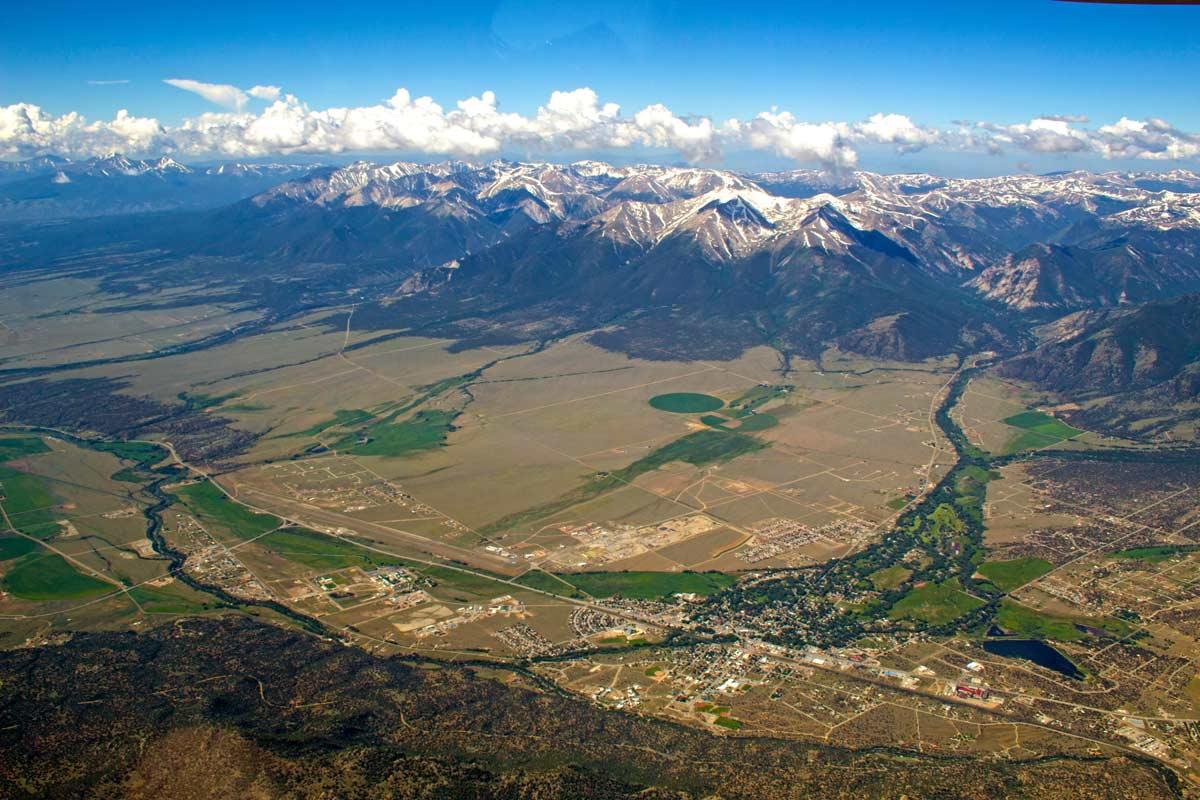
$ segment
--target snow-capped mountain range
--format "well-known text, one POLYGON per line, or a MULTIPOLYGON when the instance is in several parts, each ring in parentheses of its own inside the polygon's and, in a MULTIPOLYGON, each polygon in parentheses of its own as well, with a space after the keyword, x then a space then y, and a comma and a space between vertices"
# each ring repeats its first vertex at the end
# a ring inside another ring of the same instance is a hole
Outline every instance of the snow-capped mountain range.
POLYGON ((1089 306, 1086 285, 1098 281, 1118 288, 1094 295, 1099 306, 1139 300, 1176 286, 1200 286, 1196 246, 1200 239, 1200 175, 1180 169, 1165 173, 1085 172, 951 180, 923 174, 884 175, 862 172, 836 176, 812 171, 747 175, 711 169, 652 166, 617 167, 587 160, 567 165, 496 162, 480 166, 457 163, 379 165, 363 162, 318 171, 266 191, 249 202, 276 217, 303 203, 320 208, 332 218, 350 209, 368 210, 421 213, 435 226, 472 228, 471 247, 414 258, 413 266, 432 265, 508 239, 532 227, 553 225, 561 237, 594 237, 644 254, 685 237, 703 260, 720 264, 764 254, 784 266, 814 251, 847 255, 868 236, 905 254, 921 270, 967 281, 984 296, 1022 309, 1089 306), (1064 273, 1050 262, 1062 261, 1056 248, 1071 248, 1071 268, 1064 273), (1123 256, 1092 251, 1123 238, 1123 256), (1069 285, 1072 276, 1084 283, 1077 289, 1069 285))
POLYGON ((1012 314, 1046 318, 1081 309, 1125 306, 1200 290, 1200 175, 1183 169, 1164 173, 1082 172, 953 180, 924 174, 824 173, 807 170, 751 174, 699 167, 617 166, 595 161, 570 163, 357 162, 342 166, 228 165, 197 169, 166 159, 136 162, 115 155, 79 163, 48 159, 17 166, 36 175, 0 186, 0 217, 77 216, 168 210, 185 211, 166 222, 104 227, 105 242, 126 238, 149 250, 241 260, 238 278, 270 276, 274 281, 317 280, 329 292, 368 286, 399 306, 376 309, 379 326, 398 325, 398 315, 468 306, 497 326, 501 307, 526 329, 538 313, 584 325, 653 308, 680 320, 725 319, 747 341, 771 337, 807 354, 832 341, 878 355, 918 357, 971 343, 1010 341, 1026 324, 1012 314))

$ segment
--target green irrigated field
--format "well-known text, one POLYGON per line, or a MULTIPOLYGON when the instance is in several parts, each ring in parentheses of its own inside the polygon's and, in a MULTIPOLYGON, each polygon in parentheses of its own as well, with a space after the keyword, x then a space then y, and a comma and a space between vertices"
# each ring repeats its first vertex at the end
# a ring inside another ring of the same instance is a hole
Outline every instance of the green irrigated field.
POLYGON ((653 471, 669 463, 682 462, 698 466, 727 461, 768 447, 768 443, 744 434, 714 430, 701 430, 672 441, 629 465, 613 472, 597 474, 581 486, 548 503, 502 518, 478 529, 484 535, 503 531, 559 513, 631 482, 639 476, 653 471))
POLYGON ((1149 563, 1157 563, 1178 555, 1199 551, 1200 546, 1192 545, 1163 545, 1132 548, 1111 553, 1112 558, 1127 560, 1137 560, 1149 563))
POLYGON ((48 538, 58 532, 59 528, 55 521, 54 509, 57 503, 41 478, 0 464, 0 502, 13 527, 29 535, 39 538, 48 538))
POLYGON ((188 615, 202 613, 216 605, 202 595, 176 583, 166 587, 156 587, 140 586, 129 590, 129 594, 146 612, 155 614, 188 615))
POLYGON ((679 593, 692 593, 702 596, 710 595, 733 584, 736 579, 732 576, 721 573, 671 572, 598 572, 565 574, 558 576, 591 596, 601 598, 618 596, 630 599, 660 599, 679 593))
POLYGON ((532 588, 566 597, 581 597, 584 595, 570 581, 568 575, 561 576, 553 575, 543 571, 535 569, 527 572, 518 577, 516 581, 521 584, 532 588))
POLYGON ((757 432, 773 428, 779 424, 779 419, 770 414, 764 413, 747 413, 730 419, 717 415, 705 415, 700 418, 701 422, 711 427, 727 431, 735 431, 743 433, 757 432))
POLYGON ((656 409, 673 413, 683 413, 687 414, 712 412, 721 409, 725 404, 721 399, 712 396, 698 393, 681 392, 656 395, 649 400, 650 405, 656 409))
POLYGON ((13 595, 28 600, 43 601, 71 600, 98 596, 116 590, 113 585, 81 573, 63 558, 53 553, 43 551, 29 553, 19 558, 8 570, 3 578, 3 587, 13 595))
POLYGON ((335 537, 300 528, 287 528, 274 531, 258 540, 257 544, 289 560, 317 569, 334 569, 356 566, 368 567, 399 563, 401 559, 374 552, 335 537))
POLYGON ((1104 631, 1113 636, 1122 637, 1129 635, 1131 631, 1130 626, 1121 620, 1109 617, 1071 617, 1059 616, 1037 611, 1006 598, 1002 603, 995 619, 996 624, 1008 632, 1021 637, 1053 639, 1061 641, 1075 641, 1083 638, 1088 633, 1076 626, 1081 625, 1104 631))
POLYGON ((357 409, 339 409, 334 411, 332 417, 317 423, 303 430, 281 436, 280 438, 301 437, 315 437, 331 427, 347 427, 366 423, 372 419, 372 415, 368 411, 357 409))
POLYGON ((141 464, 152 464, 166 457, 168 453, 165 448, 159 445, 147 442, 112 442, 95 444, 95 449, 109 453, 119 458, 141 464))
POLYGON ((401 422, 386 420, 368 426, 358 433, 345 436, 334 445, 334 449, 343 450, 355 455, 395 457, 438 447, 445 443, 447 435, 453 430, 453 423, 458 413, 439 410, 424 410, 415 414, 411 419, 401 422))
POLYGON ((979 566, 978 572, 1003 591, 1008 592, 1020 587, 1051 570, 1053 566, 1050 562, 1039 558, 1019 558, 1005 561, 988 561, 979 566))
POLYGON ((699 466, 727 461, 769 447, 766 442, 739 433, 702 430, 685 436, 659 448, 625 468, 613 474, 627 481, 672 462, 681 462, 699 466))
POLYGON ((792 393, 795 387, 790 385, 765 385, 754 387, 745 392, 728 405, 736 416, 743 417, 752 413, 762 406, 774 400, 785 398, 792 393))
POLYGON ((23 556, 31 552, 39 546, 36 543, 24 537, 8 534, 4 534, 0 536, 0 561, 6 561, 23 556))
POLYGON ((963 592, 955 579, 938 584, 928 584, 912 590, 894 605, 889 615, 892 619, 912 619, 922 621, 932 625, 940 625, 962 616, 985 604, 981 600, 963 592))
POLYGON ((761 431, 776 427, 779 423, 778 418, 771 414, 759 412, 739 417, 739 423, 734 430, 745 433, 761 431))
POLYGON ((42 439, 35 437, 15 437, 13 438, 0 438, 0 462, 8 461, 33 455, 50 452, 49 448, 42 439))
POLYGON ((1044 413, 1036 411, 1026 411, 1004 419, 1005 424, 1023 431, 1008 441, 1003 452, 1007 454, 1026 450, 1043 448, 1072 438, 1084 432, 1044 413))
POLYGON ((439 586, 473 593, 481 597, 488 597, 509 593, 513 587, 509 584, 491 578, 483 571, 468 572, 435 565, 429 565, 416 567, 420 573, 436 581, 439 586))
POLYGON ((231 500, 212 483, 206 481, 176 488, 174 492, 179 498, 204 525, 215 524, 239 539, 247 539, 255 537, 279 527, 281 520, 273 515, 254 512, 231 500))

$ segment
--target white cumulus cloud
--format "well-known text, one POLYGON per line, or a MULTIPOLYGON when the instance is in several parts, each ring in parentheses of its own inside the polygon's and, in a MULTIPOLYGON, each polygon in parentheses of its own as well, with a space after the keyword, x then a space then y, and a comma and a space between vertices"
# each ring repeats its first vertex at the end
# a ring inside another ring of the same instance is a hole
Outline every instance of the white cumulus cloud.
POLYGON ((862 147, 885 147, 904 153, 928 148, 986 154, 1013 151, 1042 154, 1085 155, 1109 159, 1183 160, 1200 158, 1200 138, 1159 119, 1121 119, 1112 124, 1091 126, 1085 116, 1048 114, 1021 123, 959 122, 946 129, 924 125, 900 113, 879 113, 858 121, 813 121, 776 108, 745 119, 715 120, 679 114, 658 102, 629 113, 587 87, 555 92, 530 115, 504 111, 490 90, 447 107, 401 88, 385 101, 366 106, 315 108, 276 86, 258 85, 248 88, 183 79, 168 79, 168 84, 196 94, 224 109, 188 117, 172 125, 120 111, 113 119, 91 121, 74 112, 56 116, 36 105, 23 102, 0 108, 0 158, 20 158, 49 153, 81 158, 119 150, 130 155, 240 158, 299 153, 392 152, 479 159, 505 152, 542 156, 573 151, 670 151, 691 162, 716 162, 729 150, 762 151, 799 162, 845 169, 856 167, 862 147))

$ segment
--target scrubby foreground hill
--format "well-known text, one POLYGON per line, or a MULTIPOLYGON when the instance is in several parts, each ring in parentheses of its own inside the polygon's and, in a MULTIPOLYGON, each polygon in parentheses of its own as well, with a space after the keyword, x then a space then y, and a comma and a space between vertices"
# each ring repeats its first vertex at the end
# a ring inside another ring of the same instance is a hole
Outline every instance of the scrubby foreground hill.
POLYGON ((61 645, 0 652, 0 792, 6 797, 182 798, 206 796, 246 797, 433 798, 726 798, 885 797, 1168 798, 1178 791, 1170 773, 1124 757, 1055 759, 1010 762, 849 751, 780 740, 721 737, 596 708, 583 701, 521 687, 521 676, 500 671, 516 685, 478 676, 461 667, 386 660, 244 619, 183 622, 141 634, 82 634, 61 645))

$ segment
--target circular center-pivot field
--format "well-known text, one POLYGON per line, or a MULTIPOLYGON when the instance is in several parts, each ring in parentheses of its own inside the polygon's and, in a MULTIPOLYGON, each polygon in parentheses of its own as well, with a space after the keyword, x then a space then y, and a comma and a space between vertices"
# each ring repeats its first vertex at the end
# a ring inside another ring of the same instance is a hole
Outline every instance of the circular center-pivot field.
POLYGON ((696 393, 669 393, 655 396, 649 400, 650 405, 656 409, 674 413, 702 413, 718 410, 726 404, 718 398, 708 395, 696 393))

